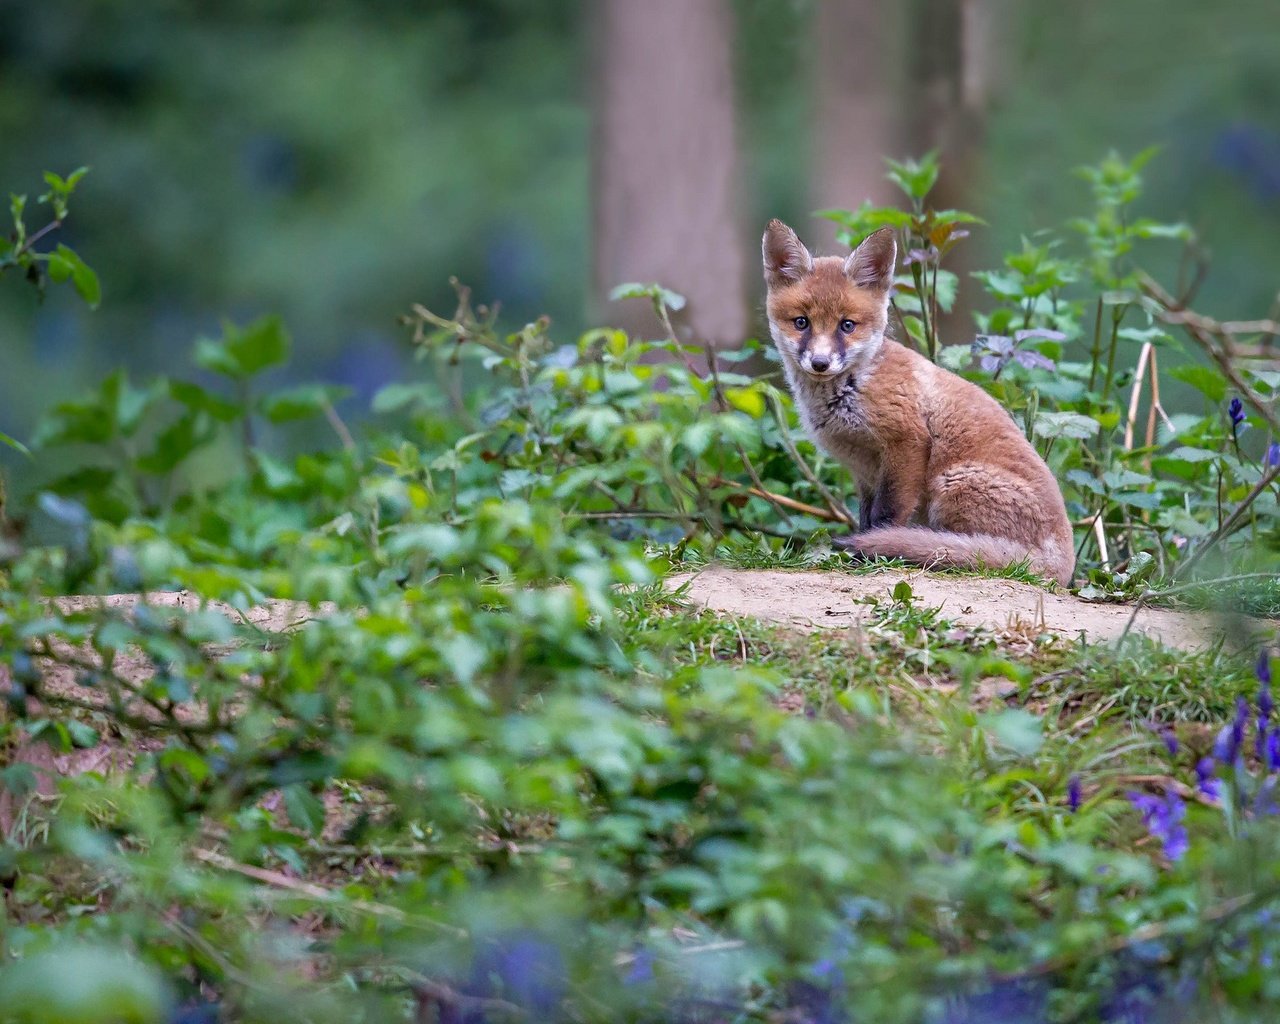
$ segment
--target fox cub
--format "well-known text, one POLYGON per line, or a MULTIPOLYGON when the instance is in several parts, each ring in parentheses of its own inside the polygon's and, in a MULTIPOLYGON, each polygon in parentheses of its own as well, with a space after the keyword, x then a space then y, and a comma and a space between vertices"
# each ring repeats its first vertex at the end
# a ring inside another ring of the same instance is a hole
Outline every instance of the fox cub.
POLYGON ((897 249, 892 228, 871 233, 848 257, 813 257, 791 228, 773 219, 763 237, 763 258, 769 325, 802 421, 813 441, 852 470, 860 492, 860 531, 836 543, 866 556, 898 557, 919 565, 996 568, 1026 560, 1033 571, 1069 586, 1075 563, 1072 533, 1061 494, 1053 475, 1002 407, 980 388, 887 337, 889 302, 897 249))

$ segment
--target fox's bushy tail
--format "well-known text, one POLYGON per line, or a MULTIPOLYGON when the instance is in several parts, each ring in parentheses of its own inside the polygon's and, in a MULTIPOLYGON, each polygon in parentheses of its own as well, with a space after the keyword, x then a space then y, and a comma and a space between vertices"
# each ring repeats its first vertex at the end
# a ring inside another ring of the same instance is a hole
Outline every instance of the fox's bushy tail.
POLYGON ((1057 552, 1050 549, 1056 545, 1036 547, 1008 538, 982 534, 963 534, 917 527, 884 527, 868 530, 849 539, 848 548, 865 555, 898 558, 924 567, 981 568, 996 569, 1027 561, 1032 572, 1052 578, 1065 586, 1070 585, 1075 552, 1057 552))

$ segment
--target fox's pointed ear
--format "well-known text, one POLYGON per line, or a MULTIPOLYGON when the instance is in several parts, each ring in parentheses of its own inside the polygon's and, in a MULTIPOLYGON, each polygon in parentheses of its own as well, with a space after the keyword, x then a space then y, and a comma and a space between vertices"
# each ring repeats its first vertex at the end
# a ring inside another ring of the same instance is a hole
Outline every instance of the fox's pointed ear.
POLYGON ((858 286, 876 290, 887 290, 892 283, 896 259, 896 244, 893 228, 884 227, 869 235, 846 259, 844 267, 845 274, 858 286))
POLYGON ((769 223, 764 234, 762 243, 764 274, 767 283, 770 288, 798 281, 810 273, 813 267, 812 256, 792 229, 779 220, 773 219, 769 223))

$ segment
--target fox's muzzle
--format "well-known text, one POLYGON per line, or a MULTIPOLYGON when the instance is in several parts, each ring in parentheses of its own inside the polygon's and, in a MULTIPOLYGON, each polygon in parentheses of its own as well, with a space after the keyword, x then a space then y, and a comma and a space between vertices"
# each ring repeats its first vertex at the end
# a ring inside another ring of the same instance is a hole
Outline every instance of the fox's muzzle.
POLYGON ((820 377, 833 375, 842 369, 843 363, 840 353, 834 350, 834 346, 823 344, 811 345, 801 353, 799 361, 802 369, 807 373, 820 377))

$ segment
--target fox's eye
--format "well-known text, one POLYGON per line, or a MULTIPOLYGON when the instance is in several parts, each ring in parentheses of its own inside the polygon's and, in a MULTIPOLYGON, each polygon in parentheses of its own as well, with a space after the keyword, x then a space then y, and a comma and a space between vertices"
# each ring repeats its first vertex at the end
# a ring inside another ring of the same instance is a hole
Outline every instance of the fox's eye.
POLYGON ((849 334, 853 332, 857 325, 853 320, 845 318, 847 319, 842 320, 839 326, 842 333, 849 334))
POLYGON ((797 330, 805 330, 809 325, 809 321, 807 317, 803 316, 794 318, 793 323, 797 330))

